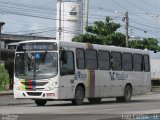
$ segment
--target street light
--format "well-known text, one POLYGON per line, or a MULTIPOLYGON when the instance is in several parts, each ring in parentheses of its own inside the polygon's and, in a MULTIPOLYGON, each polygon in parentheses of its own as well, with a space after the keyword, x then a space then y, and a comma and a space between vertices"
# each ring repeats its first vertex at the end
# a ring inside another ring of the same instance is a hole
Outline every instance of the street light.
POLYGON ((1 40, 1 34, 2 26, 5 25, 5 22, 0 22, 0 62, 2 60, 1 57, 1 47, 2 49, 1 40))

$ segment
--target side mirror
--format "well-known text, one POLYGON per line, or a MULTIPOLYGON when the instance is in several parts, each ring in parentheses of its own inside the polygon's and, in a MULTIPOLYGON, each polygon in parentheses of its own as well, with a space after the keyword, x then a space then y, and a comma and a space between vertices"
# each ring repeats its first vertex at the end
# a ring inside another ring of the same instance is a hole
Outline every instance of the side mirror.
POLYGON ((66 64, 67 62, 67 55, 65 50, 61 50, 60 53, 60 60, 64 63, 66 64))

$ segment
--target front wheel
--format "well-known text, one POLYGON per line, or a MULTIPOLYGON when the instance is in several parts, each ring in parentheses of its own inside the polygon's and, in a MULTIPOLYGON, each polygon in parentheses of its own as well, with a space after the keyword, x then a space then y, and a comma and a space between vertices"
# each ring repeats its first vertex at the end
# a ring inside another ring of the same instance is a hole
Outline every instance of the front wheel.
POLYGON ((120 97, 118 97, 115 99, 119 102, 129 102, 131 100, 132 94, 132 89, 130 85, 127 85, 125 88, 124 92, 124 96, 120 97))
POLYGON ((80 86, 78 86, 75 91, 75 99, 72 100, 72 104, 77 105, 82 105, 83 104, 84 96, 84 89, 80 86))
POLYGON ((36 105, 39 106, 45 106, 47 102, 47 100, 35 100, 36 105))

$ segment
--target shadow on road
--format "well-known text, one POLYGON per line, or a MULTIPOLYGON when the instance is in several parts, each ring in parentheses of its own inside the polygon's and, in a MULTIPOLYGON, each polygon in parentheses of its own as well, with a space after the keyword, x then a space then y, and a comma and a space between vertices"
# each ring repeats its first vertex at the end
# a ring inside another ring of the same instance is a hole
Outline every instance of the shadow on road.
MULTIPOLYGON (((100 103, 96 103, 84 102, 83 105, 80 106, 84 106, 97 105, 105 105, 110 104, 108 105, 115 104, 113 105, 118 104, 132 104, 130 103, 134 104, 135 102, 135 104, 140 103, 149 103, 154 102, 155 103, 160 101, 158 100, 153 100, 149 99, 151 100, 142 99, 140 100, 131 100, 131 101, 126 103, 124 102, 118 102, 114 100, 108 101, 101 101, 100 103)), ((77 106, 72 104, 73 103, 67 103, 55 104, 54 105, 54 101, 49 101, 51 102, 45 106, 48 106, 46 107, 52 106, 50 107, 55 106, 77 106), (53 102, 53 104, 51 103, 52 102, 53 102)))

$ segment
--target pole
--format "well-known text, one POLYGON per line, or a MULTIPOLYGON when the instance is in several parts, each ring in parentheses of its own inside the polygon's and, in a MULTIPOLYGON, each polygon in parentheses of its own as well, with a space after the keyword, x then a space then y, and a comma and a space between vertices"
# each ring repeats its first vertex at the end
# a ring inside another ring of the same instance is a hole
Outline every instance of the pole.
POLYGON ((157 35, 158 23, 158 19, 159 15, 156 15, 156 38, 158 41, 157 35))
POLYGON ((86 33, 86 28, 88 25, 88 10, 89 0, 83 0, 84 2, 84 19, 83 23, 84 21, 83 26, 83 34, 86 33))
POLYGON ((128 47, 128 32, 129 22, 128 13, 127 11, 125 15, 126 27, 125 25, 126 33, 126 47, 128 47))
POLYGON ((2 27, 5 23, 4 22, 0 22, 0 62, 2 60, 1 57, 1 47, 2 49, 1 40, 1 33, 2 27))
POLYGON ((61 11, 62 13, 61 8, 61 4, 62 0, 59 0, 59 40, 61 40, 62 36, 61 37, 62 33, 62 29, 61 18, 61 11))

